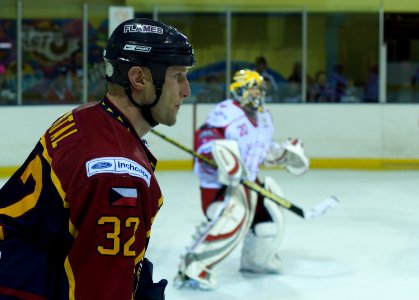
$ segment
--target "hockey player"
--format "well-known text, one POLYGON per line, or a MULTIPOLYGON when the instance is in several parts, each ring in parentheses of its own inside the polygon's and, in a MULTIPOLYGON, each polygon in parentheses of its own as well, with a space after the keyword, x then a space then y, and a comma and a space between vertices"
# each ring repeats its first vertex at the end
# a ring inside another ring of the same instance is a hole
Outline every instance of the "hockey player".
POLYGON ((282 209, 269 199, 265 199, 239 183, 241 178, 256 182, 273 192, 283 197, 281 190, 272 178, 260 176, 259 169, 262 164, 284 166, 292 175, 301 175, 309 169, 309 159, 305 156, 301 140, 295 139, 279 144, 272 139, 274 130, 271 114, 265 106, 263 78, 257 72, 249 70, 240 70, 235 75, 230 90, 234 98, 219 103, 209 114, 205 122, 195 133, 195 151, 217 162, 217 170, 202 161, 196 160, 195 172, 200 182, 202 209, 208 221, 199 226, 193 242, 180 262, 178 274, 174 283, 179 287, 185 286, 203 289, 212 289, 216 287, 215 267, 230 254, 240 242, 244 240, 241 256, 241 270, 259 273, 281 273, 282 263, 277 253, 283 236, 284 222, 282 209))
POLYGON ((153 284, 151 263, 144 258, 149 240, 152 223, 163 201, 160 188, 154 174, 156 160, 142 139, 151 128, 159 123, 170 126, 175 124, 178 111, 184 99, 190 95, 190 87, 186 75, 188 68, 194 64, 194 56, 192 47, 185 36, 172 27, 157 21, 146 19, 133 19, 124 22, 118 26, 110 37, 104 53, 108 91, 101 101, 80 106, 60 118, 46 131, 24 163, 8 181, 0 191, 0 299, 46 299, 50 300, 77 299, 125 300, 138 299, 164 299, 165 279, 153 284))

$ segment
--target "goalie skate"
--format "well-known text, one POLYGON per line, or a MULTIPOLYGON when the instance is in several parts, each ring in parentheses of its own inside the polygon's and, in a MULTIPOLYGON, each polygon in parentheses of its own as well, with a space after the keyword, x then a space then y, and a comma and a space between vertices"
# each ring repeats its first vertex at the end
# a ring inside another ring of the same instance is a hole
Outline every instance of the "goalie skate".
POLYGON ((184 267, 182 265, 185 260, 182 257, 181 262, 181 267, 180 265, 178 273, 174 279, 174 284, 175 288, 180 289, 187 288, 191 289, 204 290, 213 290, 216 285, 216 281, 214 276, 210 270, 203 271, 197 279, 191 278, 181 271, 184 267))

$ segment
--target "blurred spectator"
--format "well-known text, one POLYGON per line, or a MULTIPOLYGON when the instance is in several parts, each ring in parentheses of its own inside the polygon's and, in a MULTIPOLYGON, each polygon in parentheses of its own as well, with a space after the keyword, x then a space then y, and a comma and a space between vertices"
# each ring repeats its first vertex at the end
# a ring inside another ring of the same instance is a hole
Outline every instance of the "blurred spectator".
POLYGON ((340 102, 348 103, 355 102, 360 102, 360 96, 359 98, 358 92, 354 84, 353 80, 349 79, 347 81, 347 85, 340 98, 340 102))
MULTIPOLYGON (((301 100, 301 95, 302 73, 302 66, 300 62, 295 62, 293 66, 292 72, 288 78, 288 97, 294 97, 295 99, 299 98, 299 101, 293 101, 296 102, 300 102, 301 100)), ((306 78, 306 99, 309 99, 309 94, 310 88, 313 83, 313 78, 309 75, 307 73, 306 78)))
POLYGON ((315 81, 311 89, 310 95, 311 99, 310 98, 311 102, 336 102, 336 97, 335 92, 333 88, 328 82, 328 80, 326 72, 322 71, 318 71, 315 77, 315 81))
POLYGON ((378 102, 379 82, 378 72, 378 68, 377 65, 373 65, 370 69, 366 84, 364 90, 364 101, 367 102, 378 102))
POLYGON ((13 91, 9 85, 7 81, 7 71, 5 66, 4 65, 0 65, 0 104, 13 104, 13 103, 16 99, 16 95, 13 91))
POLYGON ((72 91, 68 86, 67 76, 68 76, 68 66, 59 66, 54 73, 55 77, 47 92, 47 97, 48 103, 54 104, 58 104, 77 103, 78 101, 76 97, 72 91))
POLYGON ((197 95, 197 102, 200 103, 213 103, 218 102, 225 97, 225 94, 220 84, 219 79, 216 75, 208 75, 205 80, 205 82, 203 88, 201 89, 197 95))
POLYGON ((278 94, 271 82, 270 80, 271 79, 267 77, 265 78, 264 79, 265 97, 265 102, 268 103, 278 102, 279 100, 278 94))
POLYGON ((301 84, 302 80, 302 67, 300 62, 295 62, 293 66, 293 69, 291 74, 288 78, 289 83, 290 82, 294 82, 299 83, 301 84))
MULTIPOLYGON (((290 82, 294 82, 300 84, 302 83, 302 66, 300 62, 295 62, 293 66, 293 68, 292 72, 288 78, 289 83, 290 82)), ((313 78, 309 75, 307 74, 306 78, 307 86, 311 85, 313 82, 313 78)))
POLYGON ((264 56, 260 56, 256 58, 255 63, 255 71, 256 71, 261 75, 262 75, 266 82, 268 82, 267 85, 269 89, 269 92, 267 88, 266 96, 267 100, 268 98, 274 101, 278 92, 278 84, 275 79, 273 75, 269 73, 267 60, 264 56))
POLYGON ((411 79, 411 84, 414 86, 419 87, 419 67, 418 67, 413 75, 411 79))
POLYGON ((338 102, 340 101, 342 96, 345 94, 345 90, 347 86, 347 79, 344 77, 343 72, 343 66, 339 64, 334 66, 333 70, 329 76, 329 80, 328 80, 331 86, 335 92, 336 97, 336 101, 338 102))
POLYGON ((83 84, 83 53, 79 51, 72 53, 69 69, 69 71, 67 74, 67 79, 66 77, 68 87, 73 93, 76 98, 77 98, 80 102, 82 98, 83 84))

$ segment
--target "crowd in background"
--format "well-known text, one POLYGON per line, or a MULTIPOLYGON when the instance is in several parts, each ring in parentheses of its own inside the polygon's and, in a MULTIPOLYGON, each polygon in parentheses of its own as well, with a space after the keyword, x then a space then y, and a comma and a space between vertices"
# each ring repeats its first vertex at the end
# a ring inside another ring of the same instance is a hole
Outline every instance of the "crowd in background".
MULTIPOLYGON (((343 65, 336 64, 332 71, 318 70, 313 76, 306 74, 306 85, 305 102, 311 103, 324 102, 359 103, 377 103, 379 95, 379 79, 378 68, 375 64, 370 68, 365 85, 355 84, 354 80, 345 76, 343 65)), ((63 104, 80 103, 81 99, 83 75, 82 60, 82 52, 76 52, 68 61, 54 66, 46 76, 45 85, 43 89, 43 103, 52 104, 63 104)), ((293 66, 292 71, 287 78, 276 75, 269 67, 265 57, 261 56, 255 60, 253 69, 259 72, 265 79, 267 103, 296 103, 303 102, 302 95, 302 65, 297 61, 293 66)), ((226 98, 226 86, 222 79, 216 74, 210 73, 192 96, 197 103, 215 103, 226 98)), ((15 83, 7 79, 6 73, 12 71, 0 64, 0 105, 16 104, 16 88, 15 83)), ((411 82, 412 88, 419 88, 419 68, 417 68, 416 73, 412 75, 411 82)), ((195 82, 191 82, 192 87, 195 82)))
MULTIPOLYGON (((354 103, 364 102, 369 103, 378 102, 379 93, 378 67, 375 65, 371 67, 367 76, 367 82, 363 85, 356 85, 352 79, 345 76, 343 65, 338 64, 334 66, 332 71, 319 70, 312 76, 307 73, 306 80, 306 97, 305 101, 309 103, 322 102, 331 102, 354 103)), ((294 103, 303 102, 302 95, 302 66, 300 62, 296 62, 293 66, 292 72, 288 77, 278 76, 268 67, 268 63, 265 57, 261 56, 256 58, 253 69, 257 71, 265 78, 266 94, 265 102, 270 103, 279 103, 283 102, 294 103)), ((225 92, 223 84, 216 74, 210 74, 205 79, 205 83, 195 96, 198 103, 211 103, 220 101, 225 96, 225 92)), ((418 72, 412 79, 412 85, 419 85, 419 67, 418 72)))

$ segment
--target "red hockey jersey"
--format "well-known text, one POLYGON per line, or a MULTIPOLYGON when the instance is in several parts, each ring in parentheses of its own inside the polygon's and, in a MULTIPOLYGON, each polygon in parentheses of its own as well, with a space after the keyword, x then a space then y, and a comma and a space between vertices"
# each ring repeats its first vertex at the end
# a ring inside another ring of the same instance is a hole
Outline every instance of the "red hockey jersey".
POLYGON ((102 102, 83 105, 61 117, 47 130, 25 162, 0 191, 0 299, 7 299, 98 299, 132 299, 136 284, 136 276, 147 247, 152 223, 163 201, 160 189, 153 172, 156 164, 156 160, 125 117, 106 98, 102 102))

